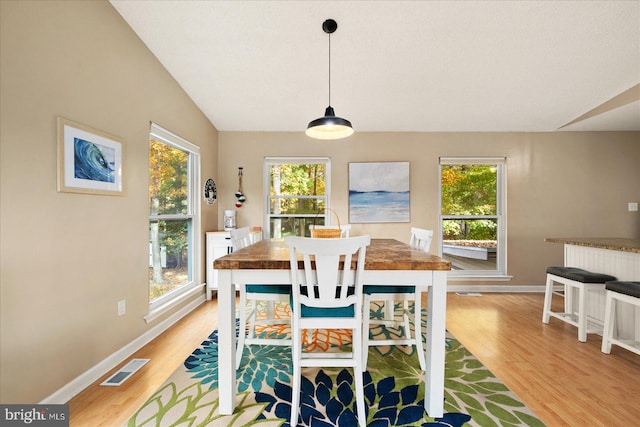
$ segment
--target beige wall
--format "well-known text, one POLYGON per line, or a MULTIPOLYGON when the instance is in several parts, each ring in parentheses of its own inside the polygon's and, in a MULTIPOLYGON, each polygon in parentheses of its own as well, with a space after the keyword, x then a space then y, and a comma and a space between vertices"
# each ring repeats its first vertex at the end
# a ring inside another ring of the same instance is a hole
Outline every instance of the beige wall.
MULTIPOLYGON (((514 276, 510 282, 473 282, 472 285, 541 285, 544 281, 546 265, 563 263, 561 245, 543 242, 545 237, 640 237, 640 213, 627 211, 627 202, 640 201, 640 132, 474 133, 369 133, 357 132, 349 139, 331 142, 312 140, 301 133, 219 132, 219 200, 221 209, 234 207, 234 192, 237 187, 237 166, 244 166, 243 188, 248 201, 237 211, 238 226, 262 225, 263 158, 267 156, 327 156, 331 158, 332 178, 331 206, 337 211, 344 222, 348 221, 348 163, 372 161, 410 161, 411 223, 385 224, 353 224, 353 234, 369 234, 375 237, 397 238, 408 241, 411 226, 438 230, 438 160, 440 156, 505 156, 507 160, 507 190, 508 274, 514 276)), ((434 240, 431 251, 437 253, 438 241, 434 240)))
MULTIPOLYGON (((1 200, 0 391, 0 403, 38 403, 157 324, 163 317, 148 325, 142 318, 148 311, 148 151, 149 121, 153 121, 201 147, 202 176, 217 179, 217 131, 108 2, 97 1, 1 1, 1 10, 1 125, 1 200), (56 116, 61 116, 123 138, 125 197, 57 193, 56 188, 56 116), (117 317, 117 300, 127 299, 127 315, 117 317)), ((217 207, 203 206, 202 231, 216 229, 217 207)))

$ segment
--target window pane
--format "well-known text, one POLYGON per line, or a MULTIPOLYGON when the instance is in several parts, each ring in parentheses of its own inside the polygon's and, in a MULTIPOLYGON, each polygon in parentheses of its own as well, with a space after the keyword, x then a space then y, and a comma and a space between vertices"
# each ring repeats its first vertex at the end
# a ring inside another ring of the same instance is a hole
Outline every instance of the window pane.
POLYGON ((305 196, 325 195, 325 187, 326 165, 320 163, 318 164, 275 164, 271 166, 270 177, 270 195, 282 195, 305 196))
POLYGON ((497 179, 497 165, 442 165, 441 187, 442 191, 442 215, 496 215, 497 179))
POLYGON ((270 213, 273 214, 289 215, 308 214, 313 214, 319 212, 324 213, 325 206, 324 199, 306 198, 272 198, 270 201, 270 213))
POLYGON ((188 153, 151 138, 150 143, 150 165, 149 169, 150 177, 149 195, 150 215, 179 214, 188 214, 188 153))
POLYGON ((498 226, 498 219, 489 219, 457 220, 445 219, 442 224, 443 236, 442 247, 443 257, 451 262, 454 270, 497 270, 498 226))
POLYGON ((150 256, 149 267, 150 301, 174 289, 191 281, 189 265, 189 243, 191 219, 163 221, 150 221, 150 256))

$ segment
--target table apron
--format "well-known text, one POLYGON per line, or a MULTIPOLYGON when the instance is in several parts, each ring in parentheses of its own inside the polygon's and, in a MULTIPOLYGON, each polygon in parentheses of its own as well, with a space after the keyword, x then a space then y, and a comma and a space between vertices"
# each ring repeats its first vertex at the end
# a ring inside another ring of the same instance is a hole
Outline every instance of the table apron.
MULTIPOLYGON (((433 285, 433 275, 434 271, 428 270, 365 270, 363 273, 363 283, 367 285, 379 285, 383 286, 396 285, 416 285, 421 287, 425 287, 433 285)), ((291 274, 290 270, 274 269, 256 269, 254 270, 218 270, 221 271, 230 272, 231 279, 231 283, 235 285, 257 283, 266 285, 291 284, 291 274)))
POLYGON ((291 284, 291 270, 261 269, 256 269, 254 270, 231 270, 231 283, 235 285, 244 284, 255 284, 268 285, 291 284))
POLYGON ((380 285, 384 286, 395 285, 414 285, 422 287, 425 287, 433 285, 433 271, 429 270, 365 270, 363 273, 363 283, 366 285, 380 285))

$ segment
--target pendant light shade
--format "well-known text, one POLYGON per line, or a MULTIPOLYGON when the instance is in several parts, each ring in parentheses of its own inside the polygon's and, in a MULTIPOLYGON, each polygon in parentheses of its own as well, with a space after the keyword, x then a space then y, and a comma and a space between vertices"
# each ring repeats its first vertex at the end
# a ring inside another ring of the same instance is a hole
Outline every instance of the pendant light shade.
POLYGON ((332 107, 328 106, 323 117, 316 119, 310 122, 305 133, 312 138, 329 140, 345 138, 353 134, 354 131, 350 122, 344 118, 336 117, 332 107))
POLYGON ((324 116, 310 122, 305 133, 310 137, 315 139, 330 140, 342 139, 353 134, 354 132, 350 121, 340 117, 337 117, 331 104, 331 40, 330 36, 337 28, 337 23, 332 19, 326 19, 322 25, 323 31, 329 35, 329 106, 326 108, 324 116))

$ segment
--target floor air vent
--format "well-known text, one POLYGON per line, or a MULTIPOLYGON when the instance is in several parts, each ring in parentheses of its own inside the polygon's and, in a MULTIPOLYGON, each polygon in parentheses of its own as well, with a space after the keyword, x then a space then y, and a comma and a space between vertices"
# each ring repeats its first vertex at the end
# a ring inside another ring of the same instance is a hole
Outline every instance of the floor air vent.
POLYGON ((101 385, 106 386, 119 386, 149 361, 151 359, 133 359, 124 366, 101 384, 101 385))
POLYGON ((482 294, 477 292, 456 292, 457 295, 462 296, 482 296, 482 294))

